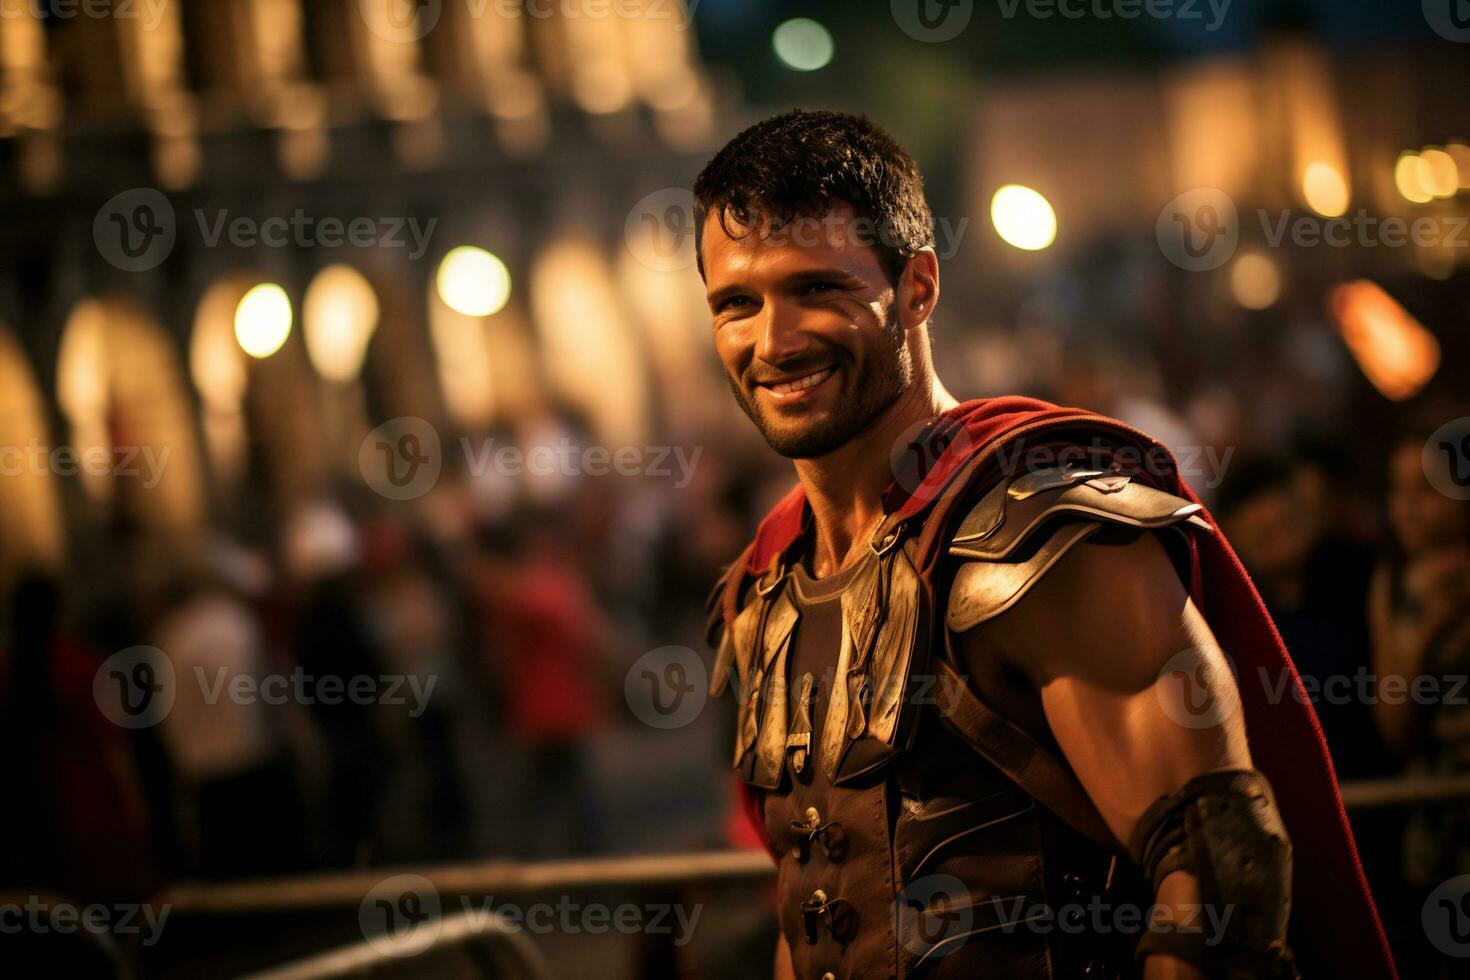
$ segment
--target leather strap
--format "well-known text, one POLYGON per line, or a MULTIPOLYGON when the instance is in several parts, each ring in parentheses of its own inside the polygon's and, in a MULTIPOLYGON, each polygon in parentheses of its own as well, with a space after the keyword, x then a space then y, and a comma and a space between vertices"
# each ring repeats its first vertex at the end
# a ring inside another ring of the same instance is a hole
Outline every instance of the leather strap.
POLYGON ((934 661, 940 706, 939 716, 946 726, 1039 803, 1084 836, 1110 850, 1121 850, 1120 845, 1070 769, 1040 742, 986 705, 947 659, 941 656, 934 661))

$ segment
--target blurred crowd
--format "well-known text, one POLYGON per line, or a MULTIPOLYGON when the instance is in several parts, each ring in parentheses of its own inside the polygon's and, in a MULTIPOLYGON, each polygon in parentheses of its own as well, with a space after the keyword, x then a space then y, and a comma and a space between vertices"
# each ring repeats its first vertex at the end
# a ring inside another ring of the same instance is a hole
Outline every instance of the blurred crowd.
POLYGON ((664 834, 669 846, 719 846, 721 775, 703 749, 683 752, 626 800, 606 769, 639 767, 638 740, 653 733, 626 707, 622 679, 639 654, 668 644, 701 648, 706 593, 752 519, 753 494, 732 481, 730 462, 708 461, 685 488, 653 476, 580 477, 530 489, 451 475, 411 506, 348 486, 337 500, 306 502, 260 542, 217 536, 182 554, 127 517, 115 517, 89 537, 65 577, 30 573, 6 599, 3 671, 4 721, 16 753, 7 829, 20 846, 4 878, 86 895, 139 895, 167 881, 496 856, 533 859, 660 846, 655 829, 616 819, 618 812, 657 804, 675 779, 687 786, 695 819, 664 834), (160 694, 134 721, 117 715, 117 702, 140 704, 150 683, 160 694))

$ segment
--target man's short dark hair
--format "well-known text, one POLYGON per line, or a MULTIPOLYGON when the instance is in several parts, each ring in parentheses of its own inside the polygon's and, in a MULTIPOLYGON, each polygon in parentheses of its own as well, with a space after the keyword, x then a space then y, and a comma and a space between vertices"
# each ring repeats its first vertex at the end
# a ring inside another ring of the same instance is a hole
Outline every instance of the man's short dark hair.
POLYGON ((734 237, 730 221, 748 230, 766 220, 786 224, 800 218, 822 218, 837 204, 844 201, 871 232, 862 236, 875 249, 891 282, 896 285, 910 257, 935 244, 934 221, 924 194, 922 177, 912 157, 889 135, 864 116, 832 111, 792 110, 761 121, 733 137, 702 170, 694 185, 696 246, 700 272, 704 272, 700 242, 705 219, 713 210, 726 233, 734 237))

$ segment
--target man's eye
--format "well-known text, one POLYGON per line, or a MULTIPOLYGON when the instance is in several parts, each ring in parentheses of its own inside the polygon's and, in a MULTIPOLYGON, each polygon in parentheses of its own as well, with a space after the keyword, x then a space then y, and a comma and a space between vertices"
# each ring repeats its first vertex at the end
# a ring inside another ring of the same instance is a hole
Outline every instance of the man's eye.
POLYGON ((834 291, 840 288, 836 283, 828 281, 817 281, 808 284, 805 288, 804 293, 810 295, 826 292, 834 291))
POLYGON ((731 296, 719 302, 716 308, 717 313, 729 310, 743 308, 749 301, 748 297, 742 296, 731 296))

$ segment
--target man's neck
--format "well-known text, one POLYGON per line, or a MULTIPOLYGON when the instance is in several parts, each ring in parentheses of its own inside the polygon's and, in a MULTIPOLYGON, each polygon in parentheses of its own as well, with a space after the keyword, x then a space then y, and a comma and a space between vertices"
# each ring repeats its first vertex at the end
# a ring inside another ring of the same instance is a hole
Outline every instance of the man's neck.
POLYGON ((862 432, 826 456, 795 461, 797 474, 813 513, 815 534, 811 572, 819 578, 838 572, 860 556, 883 517, 882 493, 894 478, 892 452, 897 440, 910 428, 960 404, 931 372, 926 380, 916 384, 862 432))

